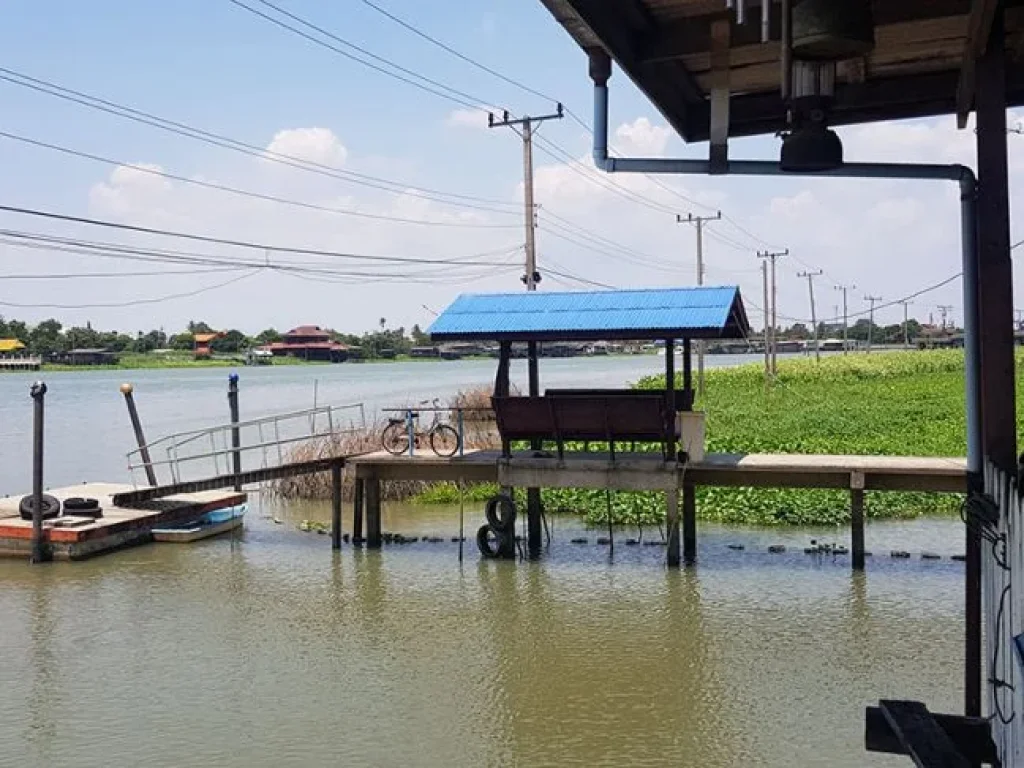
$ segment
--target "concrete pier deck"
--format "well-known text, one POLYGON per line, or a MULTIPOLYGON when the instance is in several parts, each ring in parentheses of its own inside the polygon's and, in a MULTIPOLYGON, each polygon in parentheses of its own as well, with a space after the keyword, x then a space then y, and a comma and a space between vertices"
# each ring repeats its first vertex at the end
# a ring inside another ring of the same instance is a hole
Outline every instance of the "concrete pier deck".
POLYGON ((562 461, 553 456, 537 457, 531 451, 515 452, 511 458, 503 458, 499 451, 467 451, 464 456, 445 458, 426 452, 411 457, 378 452, 350 458, 357 477, 384 480, 407 480, 493 482, 521 487, 572 487, 626 490, 660 490, 683 487, 684 482, 698 486, 787 487, 828 488, 899 491, 965 492, 966 488, 966 462, 964 458, 789 454, 706 454, 703 460, 685 465, 664 462, 657 453, 618 453, 613 461, 608 453, 566 453, 562 461))
MULTIPOLYGON (((105 483, 91 483, 65 488, 47 490, 47 494, 62 500, 74 497, 97 498, 104 514, 98 520, 70 515, 44 521, 44 539, 50 548, 54 559, 71 560, 82 559, 127 546, 149 542, 152 538, 152 528, 178 525, 194 520, 204 513, 245 503, 247 494, 230 491, 210 491, 172 496, 162 499, 139 503, 131 507, 115 507, 111 499, 114 495, 132 490, 131 486, 105 483)), ((21 519, 18 509, 21 496, 0 499, 0 556, 29 557, 31 550, 32 523, 21 519)))

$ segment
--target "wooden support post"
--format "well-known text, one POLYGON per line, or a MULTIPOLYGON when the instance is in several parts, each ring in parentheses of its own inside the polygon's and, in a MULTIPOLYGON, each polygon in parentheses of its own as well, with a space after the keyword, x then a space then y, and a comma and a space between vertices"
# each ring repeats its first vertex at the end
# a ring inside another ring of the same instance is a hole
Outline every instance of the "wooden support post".
POLYGON ((332 548, 336 550, 341 548, 342 534, 342 464, 339 462, 333 465, 331 469, 332 479, 332 548))
POLYGON ((679 492, 676 488, 666 491, 667 511, 666 516, 667 538, 667 562, 669 567, 676 568, 680 566, 680 542, 679 519, 679 492))
MULTIPOLYGON (((531 559, 538 557, 542 546, 541 493, 539 488, 532 487, 527 489, 527 534, 528 554, 531 559)), ((528 363, 529 397, 540 397, 537 342, 532 341, 528 343, 528 363)), ((541 449, 543 444, 538 440, 533 440, 530 448, 535 451, 541 449)))
POLYGON ((665 341, 666 368, 665 387, 666 406, 665 425, 665 460, 670 461, 675 461, 676 457, 675 428, 674 422, 675 418, 675 379, 674 340, 670 338, 665 341))
POLYGON ((852 567, 856 570, 863 570, 865 566, 865 520, 864 516, 865 492, 865 478, 863 472, 851 472, 850 482, 851 492, 851 533, 852 567))
MULTIPOLYGON (((984 456, 1005 472, 1016 473, 1015 371, 1013 325, 1013 280, 1010 247, 1006 115, 1006 56, 1003 11, 1001 7, 995 14, 985 52, 976 63, 976 107, 978 182, 977 210, 979 341, 982 436, 984 456)), ((965 574, 965 715, 979 716, 982 708, 982 671, 981 542, 968 525, 965 574)))
MULTIPOLYGON (((499 398, 509 397, 510 391, 510 373, 511 343, 504 341, 499 343, 499 360, 496 374, 494 392, 494 397, 499 398)), ((502 441, 502 455, 509 456, 511 452, 510 442, 504 439, 502 441)))
POLYGON ((44 533, 42 524, 44 487, 44 400, 47 388, 44 382, 39 381, 32 385, 30 392, 34 407, 33 430, 33 503, 31 549, 31 563, 45 562, 51 559, 51 553, 44 539, 44 533))
POLYGON ((355 481, 353 500, 353 516, 352 539, 353 544, 358 544, 362 543, 363 535, 363 515, 365 479, 357 477, 355 481))
POLYGON ((685 564, 691 565, 696 562, 697 549, 696 526, 696 488, 694 484, 684 480, 682 491, 683 495, 683 556, 685 564))
POLYGON ((372 549, 379 549, 382 543, 381 528, 381 481, 378 476, 367 477, 366 492, 367 535, 366 546, 372 549))
POLYGON ((145 439, 140 419, 133 395, 133 384, 125 383, 119 388, 125 398, 126 404, 138 447, 140 457, 143 463, 148 483, 152 487, 156 487, 158 482, 147 443, 145 439))
MULTIPOLYGON (((239 376, 233 372, 229 377, 228 399, 231 422, 233 426, 231 430, 233 474, 241 475, 241 453, 240 448, 241 444, 239 427, 237 425, 240 420, 239 414, 238 385, 239 376)), ((239 493, 242 489, 241 482, 237 482, 233 489, 239 493)))

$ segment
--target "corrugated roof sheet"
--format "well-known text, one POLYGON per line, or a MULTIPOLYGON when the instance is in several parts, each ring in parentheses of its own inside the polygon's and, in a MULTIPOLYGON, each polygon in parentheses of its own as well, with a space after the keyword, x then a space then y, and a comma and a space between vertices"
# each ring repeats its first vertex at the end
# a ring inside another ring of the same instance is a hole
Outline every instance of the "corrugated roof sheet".
POLYGON ((742 337, 750 330, 737 286, 548 293, 532 292, 497 294, 463 294, 439 315, 429 329, 431 336, 438 340, 483 339, 528 340, 532 338, 557 339, 592 338, 663 338, 667 335, 702 337, 742 337))
POLYGON ((0 353, 5 353, 19 351, 25 349, 25 345, 18 339, 0 339, 0 353))

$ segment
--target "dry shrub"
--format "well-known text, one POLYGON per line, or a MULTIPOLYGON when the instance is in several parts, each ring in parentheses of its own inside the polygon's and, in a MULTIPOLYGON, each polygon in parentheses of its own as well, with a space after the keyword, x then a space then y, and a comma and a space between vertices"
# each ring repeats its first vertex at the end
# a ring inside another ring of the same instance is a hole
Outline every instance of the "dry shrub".
MULTIPOLYGON (((450 424, 457 425, 457 408, 464 409, 463 431, 466 449, 488 449, 501 446, 490 401, 491 391, 484 387, 459 392, 450 400, 448 407, 452 409, 449 415, 450 424)), ((350 456, 382 450, 381 435, 388 421, 380 421, 363 429, 311 439, 295 446, 286 454, 285 463, 294 463, 335 456, 350 456)), ((330 472, 283 478, 267 485, 271 494, 284 499, 329 499, 332 493, 330 472)), ((382 484, 381 494, 385 500, 402 500, 417 495, 433 484, 426 481, 387 481, 382 484)), ((350 501, 353 497, 354 485, 352 473, 345 471, 343 483, 343 498, 350 501)), ((425 412, 421 419, 430 417, 425 412)))

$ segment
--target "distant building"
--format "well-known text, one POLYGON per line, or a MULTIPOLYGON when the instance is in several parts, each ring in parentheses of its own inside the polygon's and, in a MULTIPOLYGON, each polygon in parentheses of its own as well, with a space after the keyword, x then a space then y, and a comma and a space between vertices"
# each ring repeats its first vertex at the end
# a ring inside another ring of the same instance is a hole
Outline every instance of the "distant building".
POLYGON ((282 335, 282 340, 262 347, 275 356, 290 356, 312 361, 343 362, 350 358, 350 349, 347 345, 331 340, 330 333, 317 326, 305 325, 295 328, 282 335))
POLYGON ((197 333, 193 335, 194 349, 194 357, 198 359, 209 358, 213 355, 212 343, 216 340, 225 336, 225 332, 212 332, 208 333, 197 333))
POLYGON ((74 349, 67 352, 52 355, 51 362, 66 365, 117 365, 121 357, 117 353, 97 348, 85 348, 81 349, 74 349))
POLYGON ((25 351, 25 345, 20 340, 16 339, 0 338, 0 355, 5 355, 19 353, 25 351))

